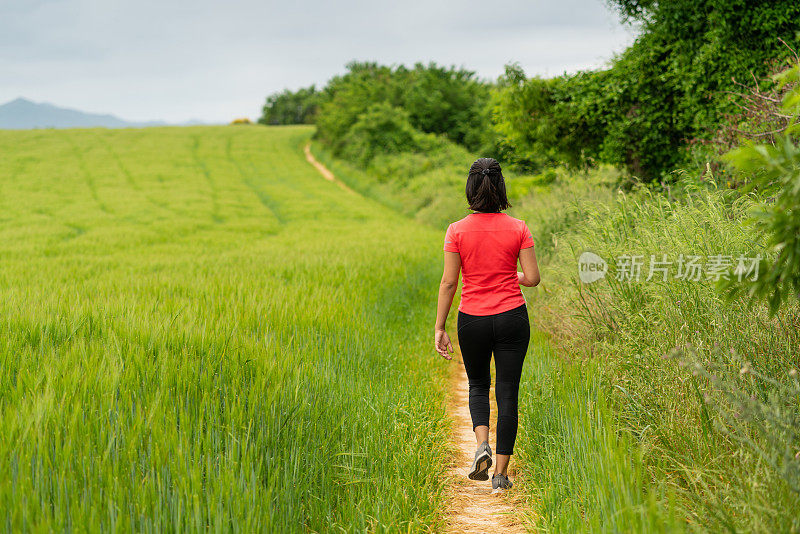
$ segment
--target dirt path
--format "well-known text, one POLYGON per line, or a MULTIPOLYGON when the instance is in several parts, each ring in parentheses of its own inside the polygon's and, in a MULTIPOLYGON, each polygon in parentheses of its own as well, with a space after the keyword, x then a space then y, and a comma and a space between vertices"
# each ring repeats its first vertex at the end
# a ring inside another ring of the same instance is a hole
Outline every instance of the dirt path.
MULTIPOLYGON (((522 504, 522 500, 515 496, 515 488, 507 494, 492 494, 491 481, 474 481, 466 478, 477 446, 474 436, 468 404, 468 384, 460 352, 457 348, 451 363, 451 382, 448 412, 453 422, 454 431, 450 448, 455 452, 448 470, 449 485, 447 499, 447 533, 521 533, 525 531, 521 522, 515 516, 515 507, 522 504)), ((325 179, 337 184, 345 190, 354 192, 336 178, 333 173, 312 155, 309 142, 304 148, 307 161, 315 167, 325 179)), ((494 393, 494 384, 490 393, 491 404, 490 443, 494 452, 497 408, 494 393)), ((513 455, 508 470, 510 478, 514 481, 515 475, 515 464, 513 455)), ((489 472, 491 477, 493 467, 489 472)))
MULTIPOLYGON (((449 471, 451 485, 448 497, 450 503, 447 511, 448 525, 447 532, 458 533, 491 533, 498 532, 509 533, 526 532, 522 524, 514 515, 515 506, 520 504, 514 496, 515 487, 507 494, 491 494, 491 479, 483 482, 470 480, 467 476, 477 445, 473 431, 468 405, 468 384, 460 353, 457 351, 451 363, 451 393, 448 411, 453 421, 454 434, 453 439, 457 452, 449 471)), ((497 407, 494 397, 494 386, 490 393, 491 405, 490 444, 494 452, 497 407)), ((510 478, 514 481, 515 475, 515 464, 513 455, 508 470, 510 478)), ((491 477, 494 467, 489 472, 491 477)))
POLYGON ((304 146, 304 151, 307 161, 316 168, 323 177, 327 180, 335 183, 345 191, 353 192, 353 190, 336 178, 332 172, 314 157, 311 151, 311 143, 309 142, 304 146))

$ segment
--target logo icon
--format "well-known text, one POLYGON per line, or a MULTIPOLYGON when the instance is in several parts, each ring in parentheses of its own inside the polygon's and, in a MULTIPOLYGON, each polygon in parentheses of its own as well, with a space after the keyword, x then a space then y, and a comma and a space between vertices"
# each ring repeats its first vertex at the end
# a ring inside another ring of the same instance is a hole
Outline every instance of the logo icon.
POLYGON ((578 265, 579 277, 582 282, 588 284, 604 278, 608 270, 608 264, 598 255, 588 251, 581 254, 578 260, 578 265))

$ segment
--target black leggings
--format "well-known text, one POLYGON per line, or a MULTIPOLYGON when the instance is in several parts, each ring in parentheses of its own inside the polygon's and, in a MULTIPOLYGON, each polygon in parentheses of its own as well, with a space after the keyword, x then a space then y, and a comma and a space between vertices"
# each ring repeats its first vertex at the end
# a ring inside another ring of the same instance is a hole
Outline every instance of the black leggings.
POLYGON ((518 392, 523 363, 529 343, 530 329, 527 308, 524 304, 511 310, 497 314, 485 316, 470 315, 459 311, 457 324, 458 340, 469 383, 469 407, 474 428, 481 425, 489 426, 490 359, 494 352, 496 373, 496 396, 498 411, 496 454, 512 455, 518 427, 518 392))

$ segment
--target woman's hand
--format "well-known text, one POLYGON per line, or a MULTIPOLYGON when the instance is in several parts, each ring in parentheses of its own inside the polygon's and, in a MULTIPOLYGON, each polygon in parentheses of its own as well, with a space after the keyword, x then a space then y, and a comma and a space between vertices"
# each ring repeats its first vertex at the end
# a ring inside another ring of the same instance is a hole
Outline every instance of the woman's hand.
POLYGON ((435 349, 441 356, 447 360, 453 359, 450 355, 454 352, 453 346, 447 333, 444 329, 437 329, 435 332, 435 337, 434 341, 435 345, 435 349))

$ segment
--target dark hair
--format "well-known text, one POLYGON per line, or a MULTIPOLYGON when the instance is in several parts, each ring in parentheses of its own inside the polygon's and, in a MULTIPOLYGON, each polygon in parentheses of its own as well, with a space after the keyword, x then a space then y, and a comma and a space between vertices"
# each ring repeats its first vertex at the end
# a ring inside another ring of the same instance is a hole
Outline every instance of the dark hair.
POLYGON ((470 210, 482 212, 499 212, 510 207, 507 197, 505 184, 500 165, 494 158, 479 158, 471 165, 466 182, 466 196, 470 210))

